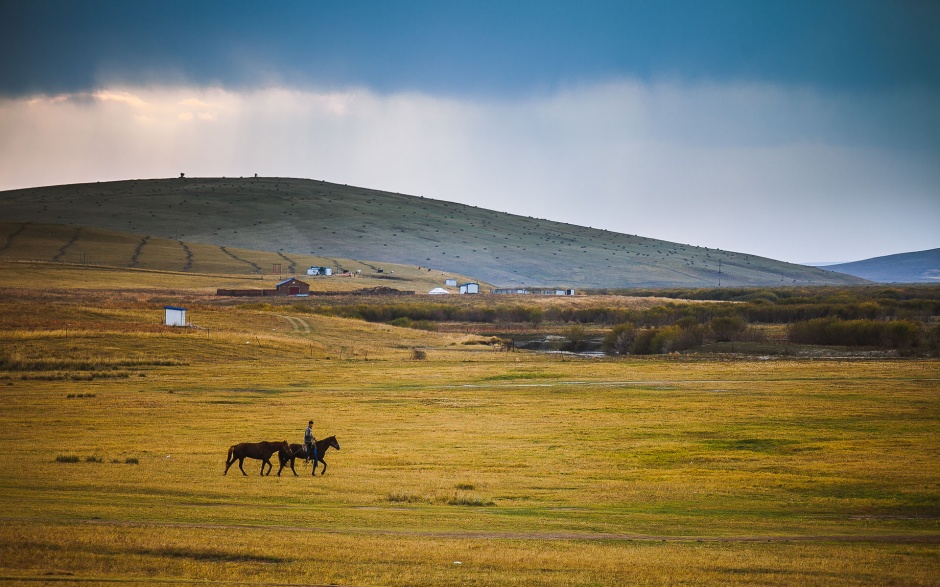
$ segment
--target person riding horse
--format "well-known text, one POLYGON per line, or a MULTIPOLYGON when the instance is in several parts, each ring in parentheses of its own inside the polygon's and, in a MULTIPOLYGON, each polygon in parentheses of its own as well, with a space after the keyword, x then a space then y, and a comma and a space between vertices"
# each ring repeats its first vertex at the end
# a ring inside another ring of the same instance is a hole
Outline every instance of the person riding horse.
POLYGON ((304 434, 304 443, 306 452, 305 457, 305 462, 312 459, 315 463, 317 459, 315 439, 312 432, 313 420, 310 420, 304 434))

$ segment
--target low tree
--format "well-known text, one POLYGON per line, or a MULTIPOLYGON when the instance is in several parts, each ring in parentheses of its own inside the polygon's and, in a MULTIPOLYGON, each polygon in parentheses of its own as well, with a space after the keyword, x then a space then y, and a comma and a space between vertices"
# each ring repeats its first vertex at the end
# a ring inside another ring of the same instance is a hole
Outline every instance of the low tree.
POLYGON ((722 316, 711 319, 709 326, 716 337, 717 342, 736 341, 743 334, 747 327, 746 321, 739 316, 722 316))
POLYGON ((563 347, 563 350, 574 352, 582 351, 585 346, 587 341, 587 336, 584 327, 579 324, 576 324, 569 327, 564 331, 563 335, 567 340, 563 347))
POLYGON ((625 323, 616 326, 606 335, 602 343, 602 349, 605 353, 613 355, 625 355, 630 353, 637 335, 637 331, 636 326, 632 323, 625 323))

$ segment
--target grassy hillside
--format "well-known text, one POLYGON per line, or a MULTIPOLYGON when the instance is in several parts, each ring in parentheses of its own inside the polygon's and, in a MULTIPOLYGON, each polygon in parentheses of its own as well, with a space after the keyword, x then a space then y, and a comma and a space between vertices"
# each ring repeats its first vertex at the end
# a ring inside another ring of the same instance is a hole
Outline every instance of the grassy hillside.
POLYGON ((885 256, 854 262, 827 266, 826 269, 860 277, 871 281, 885 283, 940 283, 940 248, 930 250, 885 256))
POLYGON ((33 188, 0 193, 5 222, 57 224, 100 228, 173 241, 272 252, 289 256, 337 257, 425 267, 465 275, 496 286, 611 287, 709 287, 721 285, 804 285, 861 283, 861 279, 825 270, 784 263, 743 253, 716 250, 501 213, 465 205, 312 180, 272 178, 183 178, 160 180, 140 180, 33 188))
POLYGON ((93 283, 88 270, 112 268, 137 269, 134 273, 110 273, 124 287, 136 287, 127 279, 130 274, 137 283, 152 281, 143 274, 148 271, 173 272, 179 274, 172 278, 182 288, 195 288, 207 292, 219 289, 270 289, 278 281, 288 276, 297 276, 311 285, 311 291, 351 291, 381 287, 424 293, 442 285, 447 278, 457 279, 460 283, 470 280, 465 276, 404 265, 371 263, 332 257, 250 250, 232 247, 193 243, 78 226, 0 222, 0 261, 27 263, 62 263, 75 265, 86 271, 75 273, 75 280, 93 283), (330 266, 337 274, 331 277, 305 275, 309 266, 330 266), (348 270, 354 277, 338 275, 348 270))

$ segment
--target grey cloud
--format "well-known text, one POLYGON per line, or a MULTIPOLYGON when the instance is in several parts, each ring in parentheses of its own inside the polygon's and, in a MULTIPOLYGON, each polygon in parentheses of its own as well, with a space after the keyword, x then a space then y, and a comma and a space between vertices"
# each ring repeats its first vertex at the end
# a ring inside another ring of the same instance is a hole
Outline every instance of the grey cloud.
MULTIPOLYGON (((624 82, 579 87, 545 96, 499 100, 453 100, 416 93, 380 95, 365 90, 324 93, 275 88, 246 92, 187 87, 114 89, 83 97, 0 101, 0 159, 0 188, 141 177, 265 175, 314 178, 460 202, 498 210, 687 243, 747 252, 789 261, 854 260, 884 254, 937 247, 936 226, 940 225, 940 180, 936 150, 900 136, 882 146, 876 139, 881 130, 863 130, 871 140, 848 142, 842 127, 871 124, 865 99, 743 84, 695 86, 659 85, 624 82), (840 112, 844 120, 820 124, 840 112), (719 129, 721 139, 708 140, 719 129)), ((882 116, 898 117, 901 100, 889 104, 882 116)))

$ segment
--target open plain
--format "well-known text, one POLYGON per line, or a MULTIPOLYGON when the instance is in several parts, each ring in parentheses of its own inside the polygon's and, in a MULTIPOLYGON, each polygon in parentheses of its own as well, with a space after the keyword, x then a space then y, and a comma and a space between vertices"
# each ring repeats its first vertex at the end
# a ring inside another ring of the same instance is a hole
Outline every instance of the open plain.
POLYGON ((596 358, 529 352, 497 352, 476 335, 424 331, 302 312, 297 305, 272 305, 244 299, 220 304, 197 279, 178 288, 178 276, 123 270, 6 263, 0 299, 0 584, 485 585, 937 585, 940 565, 940 363, 934 359, 846 360, 724 357, 596 358), (318 437, 336 436, 342 450, 328 450, 326 475, 311 476, 308 466, 260 477, 258 460, 222 475, 230 444, 262 440, 298 442, 311 417, 318 437), (196 329, 162 326, 163 304, 184 304, 196 329))

